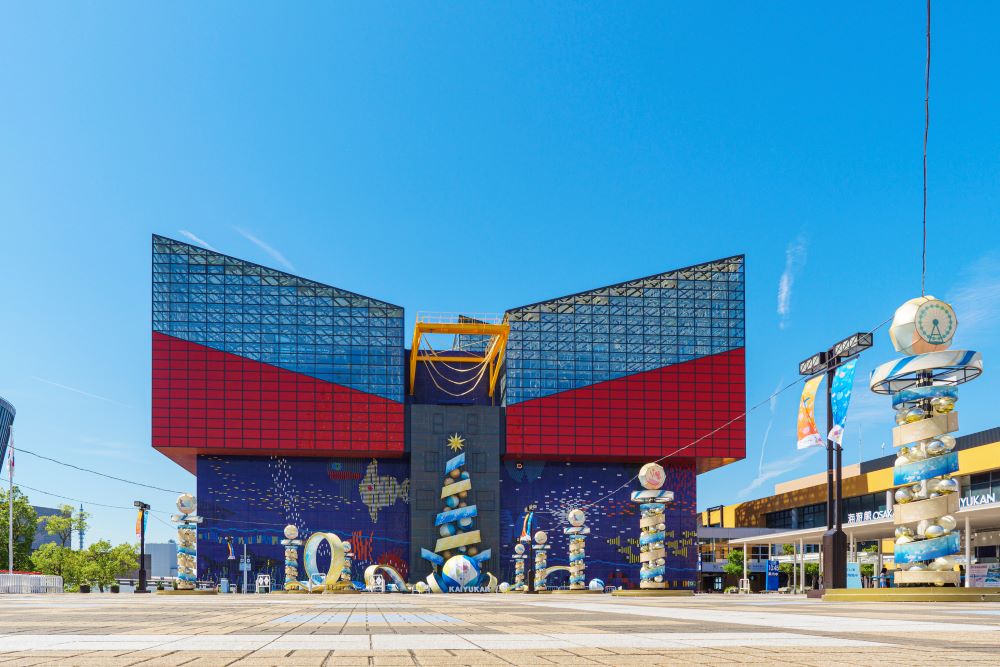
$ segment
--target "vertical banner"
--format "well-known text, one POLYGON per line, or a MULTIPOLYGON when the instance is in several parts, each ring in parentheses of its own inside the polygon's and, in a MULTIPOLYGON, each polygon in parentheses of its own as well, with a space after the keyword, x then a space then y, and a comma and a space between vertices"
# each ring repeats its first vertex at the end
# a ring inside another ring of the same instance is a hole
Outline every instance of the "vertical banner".
POLYGON ((779 582, 780 564, 778 560, 771 559, 767 561, 766 580, 766 591, 779 591, 779 582))
POLYGON ((138 512, 135 527, 135 533, 138 540, 140 538, 143 531, 148 520, 145 512, 141 508, 138 512))
POLYGON ((805 384, 799 405, 797 430, 798 438, 797 449, 823 446, 823 441, 818 432, 815 420, 814 409, 815 399, 819 384, 822 382, 824 376, 820 374, 808 380, 805 384))
POLYGON ((853 387, 857 358, 837 368, 831 388, 831 396, 833 419, 833 426, 830 431, 828 437, 837 444, 841 444, 853 387))
POLYGON ((847 588, 852 589, 858 589, 862 588, 862 580, 861 576, 860 563, 856 562, 847 562, 847 588))

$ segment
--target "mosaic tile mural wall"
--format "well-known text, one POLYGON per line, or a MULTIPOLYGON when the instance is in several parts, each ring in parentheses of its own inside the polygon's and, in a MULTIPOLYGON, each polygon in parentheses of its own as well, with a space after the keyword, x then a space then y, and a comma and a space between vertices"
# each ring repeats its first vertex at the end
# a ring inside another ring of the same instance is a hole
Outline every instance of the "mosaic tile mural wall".
MULTIPOLYGON (((525 508, 535 504, 540 510, 554 510, 557 514, 535 513, 533 530, 546 530, 550 547, 548 565, 566 565, 568 561, 568 543, 562 529, 569 525, 565 514, 571 509, 600 499, 631 479, 638 471, 638 464, 523 461, 503 461, 501 476, 501 513, 500 517, 502 580, 513 581, 513 564, 510 558, 522 527, 525 508)), ((610 585, 638 588, 639 580, 639 523, 638 506, 630 501, 629 493, 641 487, 634 481, 611 497, 585 511, 591 532, 586 541, 586 580, 598 577, 610 585)), ((666 506, 667 548, 666 579, 670 588, 695 588, 697 575, 696 500, 695 468, 692 463, 664 463, 667 479, 664 489, 675 491, 675 501, 666 506)), ((547 583, 551 586, 565 586, 567 573, 558 572, 547 583)))
MULTIPOLYGON (((217 581, 220 577, 239 578, 238 561, 228 560, 227 537, 231 537, 237 558, 242 554, 244 542, 253 562, 252 575, 269 572, 275 585, 284 583, 282 533, 285 524, 295 523, 303 537, 317 531, 333 532, 352 543, 355 555, 354 577, 359 580, 365 566, 374 563, 392 564, 405 578, 408 572, 409 515, 409 465, 406 459, 243 457, 199 456, 197 468, 199 513, 206 517, 198 536, 199 579, 217 581)), ((320 551, 320 568, 328 565, 320 551)))

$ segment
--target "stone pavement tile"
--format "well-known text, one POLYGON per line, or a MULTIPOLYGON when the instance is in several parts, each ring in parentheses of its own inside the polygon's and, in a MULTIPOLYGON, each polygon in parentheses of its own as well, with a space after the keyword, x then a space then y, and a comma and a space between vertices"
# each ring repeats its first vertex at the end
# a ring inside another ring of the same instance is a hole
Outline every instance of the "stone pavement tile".
POLYGON ((325 665, 338 666, 349 666, 353 667, 364 666, 370 665, 368 657, 352 656, 329 656, 323 664, 325 665))
POLYGON ((196 656, 190 653, 184 652, 179 652, 163 655, 157 654, 151 655, 149 652, 135 653, 136 660, 135 665, 139 667, 178 667, 192 661, 196 656))
POLYGON ((417 665, 412 656, 375 656, 373 659, 372 664, 376 666, 397 667, 409 667, 417 665))
POLYGON ((273 656, 271 657, 261 657, 257 658, 251 657, 241 659, 231 664, 246 667, 286 666, 297 667, 317 667, 325 664, 326 657, 298 658, 293 658, 273 656))

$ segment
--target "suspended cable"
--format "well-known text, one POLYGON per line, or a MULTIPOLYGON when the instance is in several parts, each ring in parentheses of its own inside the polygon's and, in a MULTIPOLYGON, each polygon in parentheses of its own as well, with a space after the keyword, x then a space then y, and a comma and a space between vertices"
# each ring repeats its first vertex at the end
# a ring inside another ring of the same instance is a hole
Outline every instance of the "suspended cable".
POLYGON ((925 286, 927 242, 927 150, 930 118, 929 111, 929 97, 931 54, 931 0, 927 0, 926 43, 925 88, 925 125, 923 139, 923 211, 922 234, 922 257, 921 290, 922 297, 926 294, 925 286))
MULTIPOLYGON (((777 390, 763 400, 755 404, 741 414, 684 446, 677 449, 651 462, 659 463, 697 444, 703 440, 728 427, 734 423, 744 418, 754 411, 767 404, 774 398, 794 386, 804 381, 806 377, 801 377, 777 390)), ((586 509, 601 503, 629 486, 639 478, 637 474, 612 491, 592 502, 579 506, 580 509, 586 509)), ((562 515, 560 510, 540 510, 536 509, 535 513, 554 515, 562 515)), ((891 321, 893 317, 889 317, 870 331, 869 333, 873 334, 891 321)))
MULTIPOLYGON (((29 486, 19 482, 15 482, 14 486, 57 498, 82 503, 89 506, 94 506, 112 509, 118 509, 136 511, 136 507, 110 505, 93 501, 70 497, 29 486)), ((171 514, 161 510, 151 510, 148 512, 158 512, 164 514, 171 514)), ((10 479, 3 477, 0 481, 10 483, 10 479)), ((18 450, 19 452, 24 450, 18 450)))
POLYGON ((117 481, 142 487, 169 493, 175 493, 179 494, 184 492, 164 488, 114 476, 94 470, 78 466, 36 453, 30 450, 18 447, 17 453, 23 453, 67 467, 84 472, 93 474, 117 481))

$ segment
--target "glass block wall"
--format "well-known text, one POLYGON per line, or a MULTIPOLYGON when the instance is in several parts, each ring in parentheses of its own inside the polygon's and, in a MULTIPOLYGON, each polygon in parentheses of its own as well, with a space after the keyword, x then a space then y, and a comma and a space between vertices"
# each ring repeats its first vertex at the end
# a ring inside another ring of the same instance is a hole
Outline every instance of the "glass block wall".
MULTIPOLYGON (((738 417, 744 409, 744 259, 736 256, 506 311, 511 327, 506 356, 504 396, 508 419, 507 454, 531 456, 556 455, 600 456, 609 454, 642 457, 679 448, 720 424, 738 417)), ((740 420, 732 429, 701 447, 698 456, 743 456, 742 424, 740 420)))
MULTIPOLYGON (((326 450, 370 454, 403 453, 403 309, 394 305, 155 235, 153 239, 153 444, 180 462, 181 450, 326 450)), ((183 465, 192 470, 194 462, 190 451, 183 454, 183 465)))

